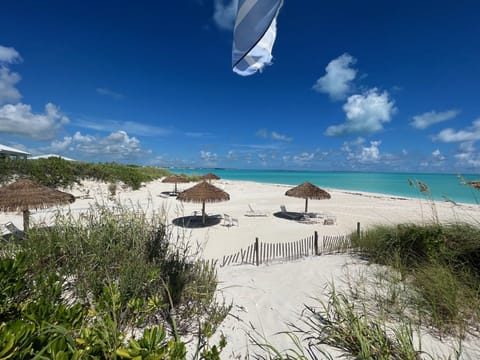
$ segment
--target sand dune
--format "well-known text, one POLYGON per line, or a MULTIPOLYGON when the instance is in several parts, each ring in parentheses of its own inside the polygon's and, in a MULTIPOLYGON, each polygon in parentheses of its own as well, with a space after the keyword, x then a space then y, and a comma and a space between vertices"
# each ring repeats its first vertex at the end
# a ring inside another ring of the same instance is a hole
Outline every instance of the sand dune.
MULTIPOLYGON (((277 243, 294 241, 310 236, 316 231, 320 235, 345 235, 355 230, 359 221, 362 229, 375 224, 391 224, 409 222, 431 222, 437 215, 440 222, 454 222, 458 221, 477 222, 480 217, 480 206, 442 202, 433 203, 423 200, 369 193, 325 189, 332 195, 330 200, 310 200, 309 211, 330 214, 336 217, 336 224, 326 226, 321 222, 302 223, 273 216, 284 204, 289 211, 301 212, 304 208, 304 200, 283 195, 291 186, 240 181, 219 180, 212 183, 230 193, 230 201, 206 204, 206 213, 221 215, 227 214, 238 219, 238 225, 225 226, 223 221, 212 227, 183 229, 173 225, 171 229, 201 246, 203 257, 207 259, 218 259, 246 248, 258 237, 262 242, 277 243), (256 210, 268 214, 261 217, 248 216, 249 204, 256 210)), ((280 347, 289 347, 289 340, 273 334, 284 329, 287 322, 298 322, 303 305, 312 302, 311 296, 325 298, 327 284, 333 280, 340 287, 345 270, 368 268, 366 264, 347 255, 330 255, 309 258, 292 262, 278 263, 258 267, 250 265, 224 267, 219 269, 220 294, 233 303, 232 316, 228 317, 219 330, 226 335, 228 343, 225 353, 228 357, 245 354, 248 349, 246 332, 254 327, 258 333, 266 336, 280 347)), ((164 213, 170 224, 176 218, 190 215, 201 210, 201 204, 181 203, 174 198, 160 196, 163 191, 172 191, 173 185, 154 181, 136 191, 120 189, 114 200, 135 207, 140 207, 149 213, 164 213)), ((107 185, 91 181, 85 181, 83 186, 68 190, 79 198, 68 209, 79 214, 96 201, 113 205, 114 201, 109 198, 107 185)), ((32 222, 49 224, 55 209, 33 212, 32 222)), ((0 213, 0 224, 10 221, 22 228, 22 214, 12 214, 0 213)), ((448 344, 442 345, 425 335, 424 346, 440 352, 449 350, 448 344)), ((474 342, 465 345, 472 358, 479 358, 479 345, 474 342)), ((178 184, 180 190, 188 188, 193 184, 178 184)))

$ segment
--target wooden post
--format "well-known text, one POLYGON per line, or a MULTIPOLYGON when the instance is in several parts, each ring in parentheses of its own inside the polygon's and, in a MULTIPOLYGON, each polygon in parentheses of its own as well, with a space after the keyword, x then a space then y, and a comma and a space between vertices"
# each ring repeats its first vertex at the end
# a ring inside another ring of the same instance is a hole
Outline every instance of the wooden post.
POLYGON ((254 250, 256 259, 256 266, 259 266, 259 241, 258 237, 256 237, 255 242, 254 250))
POLYGON ((360 238, 361 231, 360 228, 360 222, 357 222, 357 237, 360 238))
POLYGON ((23 217, 24 229, 23 229, 25 234, 26 234, 29 228, 29 221, 30 213, 28 208, 24 210, 23 211, 23 217))
POLYGON ((318 248, 318 233, 316 230, 314 233, 314 253, 315 255, 319 255, 318 248))

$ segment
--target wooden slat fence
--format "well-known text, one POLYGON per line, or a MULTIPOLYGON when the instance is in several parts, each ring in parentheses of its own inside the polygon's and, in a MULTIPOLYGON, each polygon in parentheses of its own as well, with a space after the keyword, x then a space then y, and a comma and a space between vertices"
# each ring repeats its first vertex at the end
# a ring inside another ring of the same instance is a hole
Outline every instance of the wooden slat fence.
POLYGON ((322 241, 319 241, 317 231, 313 235, 297 241, 284 243, 266 243, 260 242, 256 237, 256 241, 245 249, 242 249, 236 253, 231 255, 225 256, 218 262, 221 267, 230 265, 249 264, 257 265, 278 261, 285 261, 294 260, 310 256, 317 255, 337 253, 349 251, 350 243, 350 237, 345 235, 337 236, 323 236, 322 241))

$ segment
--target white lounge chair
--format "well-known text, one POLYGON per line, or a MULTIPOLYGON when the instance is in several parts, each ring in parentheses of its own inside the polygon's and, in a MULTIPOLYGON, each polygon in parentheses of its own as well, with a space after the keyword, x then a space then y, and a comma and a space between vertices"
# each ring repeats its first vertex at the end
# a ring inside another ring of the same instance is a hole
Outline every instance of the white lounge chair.
POLYGON ((223 218, 224 222, 224 226, 226 226, 230 227, 235 225, 239 226, 239 222, 237 218, 234 218, 227 214, 224 214, 223 218))
POLYGON ((245 216, 256 217, 264 217, 268 216, 268 214, 263 212, 255 211, 251 204, 248 204, 248 206, 249 210, 246 212, 245 216))

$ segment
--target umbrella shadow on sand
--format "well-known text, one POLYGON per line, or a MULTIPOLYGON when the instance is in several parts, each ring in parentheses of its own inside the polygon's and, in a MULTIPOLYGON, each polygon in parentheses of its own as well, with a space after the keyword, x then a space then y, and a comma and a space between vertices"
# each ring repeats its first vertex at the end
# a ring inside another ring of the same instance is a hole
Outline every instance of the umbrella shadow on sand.
POLYGON ((301 221, 305 218, 305 213, 297 212, 289 212, 291 211, 285 212, 281 211, 279 212, 273 213, 273 216, 284 219, 288 220, 301 221))
POLYGON ((213 226, 218 225, 222 219, 220 215, 209 216, 205 217, 205 224, 202 220, 202 216, 197 216, 193 215, 191 216, 187 216, 176 218, 172 221, 174 225, 185 228, 201 228, 213 226))

